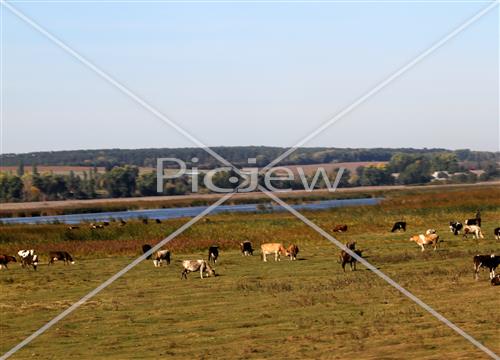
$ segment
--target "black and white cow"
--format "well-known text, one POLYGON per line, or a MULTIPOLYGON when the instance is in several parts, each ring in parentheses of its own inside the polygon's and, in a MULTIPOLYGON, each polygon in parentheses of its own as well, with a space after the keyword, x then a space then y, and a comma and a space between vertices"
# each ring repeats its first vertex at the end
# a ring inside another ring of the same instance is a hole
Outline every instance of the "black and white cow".
POLYGON ((24 268, 28 266, 33 266, 33 267, 35 271, 37 270, 38 262, 38 256, 33 249, 29 249, 31 250, 19 250, 18 253, 21 259, 21 266, 24 268))
POLYGON ((400 231, 398 230, 406 231, 406 227, 407 223, 403 221, 398 222, 394 223, 393 228, 392 226, 391 232, 400 231))
POLYGON ((493 278, 491 280, 491 284, 492 286, 496 286, 500 285, 500 274, 498 274, 493 278))
POLYGON ((500 227, 498 227, 494 229, 494 235, 496 239, 496 240, 500 240, 500 227))
POLYGON ((252 243, 249 241, 245 241, 241 243, 240 244, 240 249, 243 256, 248 256, 253 255, 253 250, 252 243))
POLYGON ((52 264, 56 261, 63 261, 65 265, 70 264, 68 263, 74 264, 75 262, 72 257, 68 252, 64 251, 52 251, 50 252, 49 253, 49 261, 48 265, 52 264))
POLYGON ((457 221, 451 221, 449 227, 450 227, 450 231, 455 235, 458 235, 463 228, 463 224, 457 221))
POLYGON ((500 265, 500 257, 493 254, 489 255, 478 255, 474 256, 473 260, 474 264, 474 276, 477 281, 478 279, 478 275, 480 267, 488 268, 490 272, 490 279, 495 278, 495 272, 496 268, 500 265))
POLYGON ((208 260, 209 264, 211 262, 216 263, 219 256, 219 253, 218 246, 213 245, 209 247, 208 254, 208 260))

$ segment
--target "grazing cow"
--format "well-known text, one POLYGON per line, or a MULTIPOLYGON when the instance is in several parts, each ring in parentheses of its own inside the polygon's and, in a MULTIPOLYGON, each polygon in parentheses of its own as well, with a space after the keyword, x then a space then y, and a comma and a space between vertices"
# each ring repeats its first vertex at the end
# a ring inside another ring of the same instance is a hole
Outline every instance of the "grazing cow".
POLYGON ((465 225, 463 228, 464 234, 463 232, 463 237, 466 238, 468 237, 468 234, 472 234, 474 239, 484 238, 484 235, 483 235, 480 227, 476 225, 465 225))
POLYGON ((71 230, 73 230, 81 228, 78 226, 71 225, 66 229, 71 230))
POLYGON ((152 257, 153 259, 153 263, 155 267, 160 267, 164 260, 169 266, 171 258, 171 254, 169 250, 158 250, 152 257))
POLYGON ((436 230, 434 229, 428 229, 427 231, 426 229, 425 235, 436 234, 436 230))
POLYGON ((473 260, 474 264, 474 278, 478 281, 478 275, 480 267, 488 268, 490 273, 489 276, 492 280, 495 276, 495 269, 499 266, 500 262, 500 257, 493 254, 489 255, 478 255, 474 256, 473 260))
POLYGON ((155 219, 155 221, 157 224, 161 224, 162 223, 160 219, 155 219))
POLYGON ((466 224, 464 225, 478 225, 478 221, 475 217, 474 219, 466 219, 464 223, 466 224))
POLYGON ((500 274, 498 274, 493 278, 491 280, 491 285, 494 286, 500 285, 500 274))
POLYGON ((37 269, 38 261, 38 256, 33 249, 29 249, 31 250, 19 250, 18 253, 21 259, 21 265, 23 268, 27 266, 29 267, 31 264, 36 272, 37 269))
POLYGON ((333 232, 346 232, 348 227, 346 224, 339 224, 341 225, 337 225, 333 228, 333 232))
POLYGON ((90 226, 91 229, 103 229, 104 227, 105 226, 101 224, 97 224, 91 223, 90 226))
POLYGON ((500 227, 498 227, 494 229, 494 235, 496 239, 496 240, 500 240, 500 227))
POLYGON ((127 224, 126 221, 125 222, 122 218, 120 221, 120 226, 123 226, 127 224))
POLYGON ((16 258, 12 256, 6 255, 0 255, 0 269, 3 269, 5 266, 5 269, 9 269, 8 268, 7 264, 10 262, 17 262, 16 258))
MULTIPOLYGON (((356 270, 356 266, 357 260, 352 256, 344 250, 343 249, 340 253, 340 259, 343 270, 345 273, 345 265, 349 263, 352 272, 356 270)), ((360 250, 356 250, 355 247, 355 242, 350 242, 345 244, 346 247, 351 250, 357 255, 361 257, 362 257, 362 251, 360 250)))
POLYGON ((209 247, 208 252, 208 261, 209 263, 212 262, 215 264, 219 255, 219 253, 218 246, 213 245, 209 247))
POLYGON ((68 252, 64 251, 52 251, 50 252, 49 253, 49 261, 48 265, 52 264, 56 261, 64 261, 65 266, 66 265, 70 263, 73 264, 75 263, 72 257, 68 252))
POLYGON ((146 225, 148 224, 148 220, 149 219, 145 218, 143 220, 142 218, 142 223, 146 225))
MULTIPOLYGON (((142 244, 142 250, 143 254, 144 254, 149 251, 152 247, 152 246, 148 244, 144 244, 143 246, 142 244)), ((147 260, 151 259, 152 255, 151 253, 150 255, 146 257, 147 260)))
POLYGON ((275 256, 275 261, 280 261, 280 255, 282 254, 286 256, 287 252, 282 243, 266 243, 261 245, 262 257, 263 261, 267 263, 267 259, 266 256, 272 254, 276 255, 275 256))
POLYGON ((240 244, 240 249, 243 256, 248 256, 252 255, 253 257, 253 250, 252 243, 249 241, 245 241, 241 243, 240 244))
POLYGON ((205 260, 184 260, 182 263, 184 269, 183 270, 181 274, 181 279, 185 278, 186 280, 187 278, 187 274, 191 272, 198 271, 199 269, 201 279, 203 279, 203 275, 205 271, 210 276, 216 276, 215 272, 205 260))
POLYGON ((108 226, 111 224, 107 221, 103 221, 103 226, 108 226))
POLYGON ((453 222, 450 222, 450 230, 454 235, 458 235, 462 229, 463 228, 463 224, 459 222, 455 221, 451 221, 453 222))
POLYGON ((290 258, 290 260, 295 260, 297 259, 297 255, 299 252, 299 247, 297 246, 298 245, 292 244, 286 249, 286 256, 289 256, 290 258))
POLYGON ((403 221, 398 222, 394 223, 393 228, 392 226, 391 232, 393 232, 401 230, 405 232, 406 231, 406 227, 407 223, 403 221))
POLYGON ((426 235, 422 234, 418 235, 415 235, 410 238, 410 241, 414 241, 415 242, 421 247, 422 251, 422 253, 425 249, 424 245, 432 245, 434 250, 436 250, 439 240, 439 235, 435 234, 426 235))

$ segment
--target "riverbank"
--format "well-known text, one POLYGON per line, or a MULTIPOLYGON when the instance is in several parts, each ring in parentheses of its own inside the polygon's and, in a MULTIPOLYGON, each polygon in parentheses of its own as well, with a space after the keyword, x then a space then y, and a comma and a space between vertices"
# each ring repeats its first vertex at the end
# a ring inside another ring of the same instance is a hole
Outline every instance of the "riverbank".
MULTIPOLYGON (((169 208, 210 205, 219 199, 224 194, 193 194, 189 195, 141 197, 105 199, 75 200, 36 202, 12 203, 0 203, 0 217, 18 217, 60 215, 75 213, 94 213, 103 212, 161 208, 169 208)), ((412 186, 397 185, 391 186, 373 186, 349 188, 340 188, 333 192, 321 190, 306 191, 302 190, 278 192, 274 194, 286 201, 293 203, 299 203, 307 201, 314 201, 353 198, 384 197, 396 192, 429 191, 457 189, 464 189, 500 186, 500 181, 469 184, 459 184, 412 186)), ((226 204, 270 203, 270 199, 261 192, 253 193, 239 193, 235 194, 226 204)))

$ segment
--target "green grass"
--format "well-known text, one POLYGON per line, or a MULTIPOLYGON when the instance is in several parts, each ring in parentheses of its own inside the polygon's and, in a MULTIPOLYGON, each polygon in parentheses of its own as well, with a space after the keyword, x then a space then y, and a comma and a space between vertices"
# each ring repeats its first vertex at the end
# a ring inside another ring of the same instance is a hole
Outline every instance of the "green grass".
MULTIPOLYGON (((248 358, 333 359, 487 359, 486 355, 360 265, 357 272, 343 272, 337 260, 339 250, 288 213, 271 214, 230 214, 213 216, 210 223, 198 223, 170 245, 174 261, 170 266, 155 269, 150 261, 142 263, 19 352, 13 357, 47 359, 70 358, 101 359, 180 358, 244 359, 248 358), (299 260, 263 263, 258 256, 242 257, 234 247, 243 238, 256 244, 267 241, 295 242, 300 246, 299 260), (188 280, 180 280, 181 259, 205 258, 205 247, 211 243, 220 243, 223 250, 216 271, 220 276, 201 280, 198 274, 190 274, 188 280)), ((350 231, 335 236, 341 241, 356 240, 369 261, 495 352, 500 353, 499 287, 490 286, 486 271, 481 272, 479 281, 473 281, 472 256, 477 253, 500 252, 500 242, 492 237, 493 228, 500 225, 500 208, 494 190, 474 194, 473 199, 457 197, 457 193, 423 195, 416 194, 394 199, 381 206, 340 209, 306 213, 313 221, 328 230, 336 223, 347 223, 350 231), (486 239, 478 241, 453 236, 446 227, 449 220, 470 218, 470 210, 481 205, 486 239), (444 241, 438 250, 422 253, 415 244, 408 241, 411 234, 424 231, 428 227, 436 228, 444 241), (392 234, 387 230, 392 221, 404 217, 409 223, 408 233, 392 234)), ((49 237, 34 243, 36 248, 47 249, 51 247, 74 249, 78 255, 76 264, 70 267, 59 264, 48 267, 42 251, 43 264, 36 273, 12 264, 9 271, 0 271, 1 353, 6 351, 130 262, 142 242, 157 238, 149 233, 171 232, 186 220, 176 220, 146 228, 144 237, 85 240, 55 240, 52 244, 49 237), (121 244, 127 249, 115 252, 121 244), (104 252, 107 244, 113 251, 104 252)), ((15 249, 28 229, 20 227, 13 246, 5 236, 1 251, 15 249)), ((17 227, 3 227, 9 231, 17 227)))

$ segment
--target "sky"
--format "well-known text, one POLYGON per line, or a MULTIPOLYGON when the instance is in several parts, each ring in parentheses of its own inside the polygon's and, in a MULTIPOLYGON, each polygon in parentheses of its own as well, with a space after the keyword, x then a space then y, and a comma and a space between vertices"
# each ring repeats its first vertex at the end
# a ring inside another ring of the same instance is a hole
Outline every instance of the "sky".
MULTIPOLYGON (((354 102, 485 7, 487 2, 410 3, 364 2, 345 3, 207 2, 172 3, 14 2, 10 4, 33 20, 207 146, 241 146, 245 145, 292 146, 354 102)), ((197 145, 135 102, 5 8, 2 15, 3 44, 2 51, 2 121, 1 152, 6 153, 76 149, 188 147, 197 145)), ((359 147, 470 148, 476 150, 499 151, 499 10, 494 9, 375 95, 309 141, 303 146, 359 147)))

